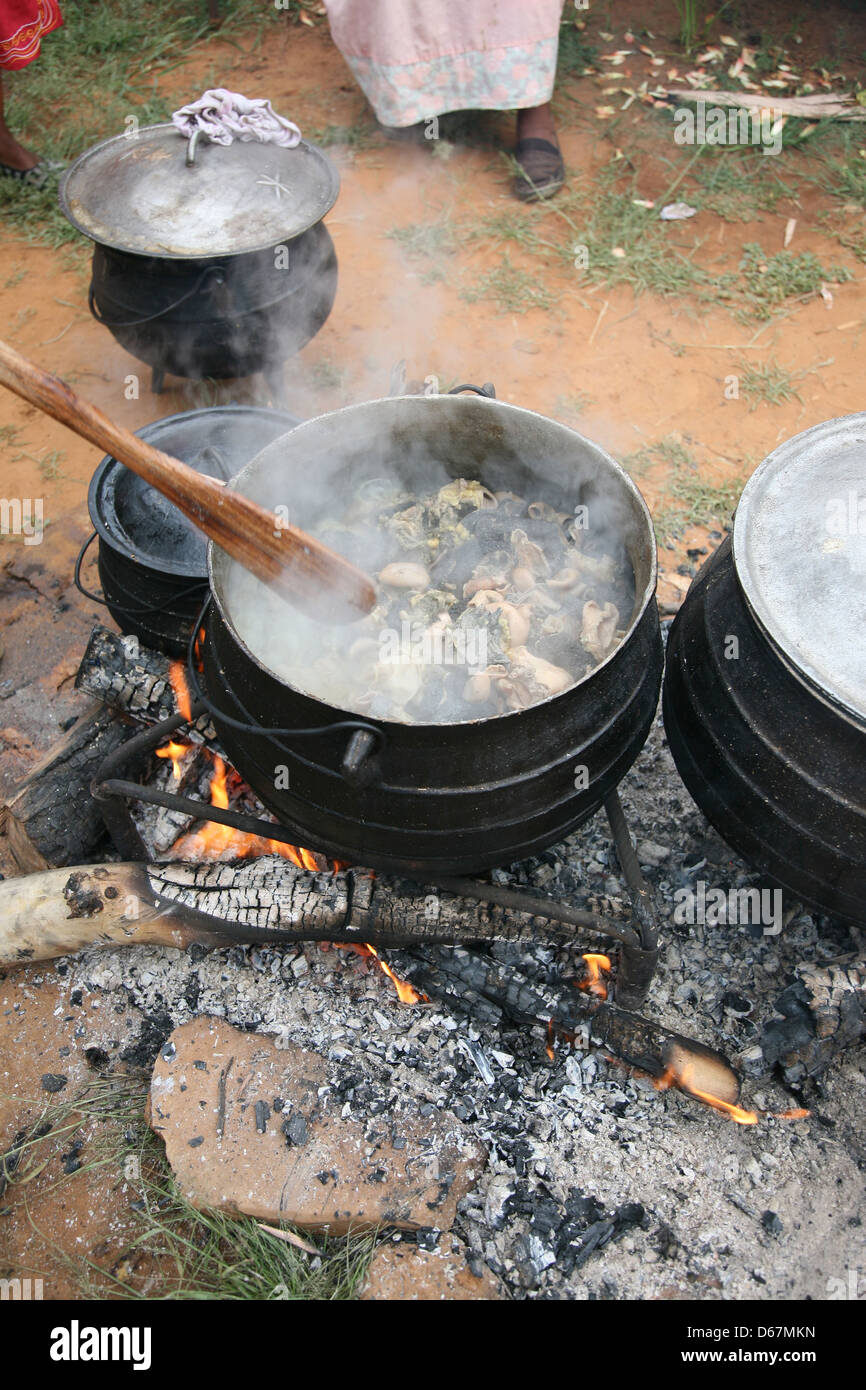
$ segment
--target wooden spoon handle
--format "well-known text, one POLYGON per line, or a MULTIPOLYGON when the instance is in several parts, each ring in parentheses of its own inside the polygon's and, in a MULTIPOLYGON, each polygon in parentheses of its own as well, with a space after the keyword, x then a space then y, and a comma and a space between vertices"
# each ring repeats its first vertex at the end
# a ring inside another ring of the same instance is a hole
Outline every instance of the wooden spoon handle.
POLYGON ((298 528, 279 522, 275 514, 220 483, 157 449, 113 421, 91 403, 77 396, 65 382, 29 361, 0 340, 0 384, 117 459, 171 501, 191 522, 238 562, 296 606, 325 622, 350 622, 369 612, 376 600, 375 585, 365 573, 336 552, 298 528))

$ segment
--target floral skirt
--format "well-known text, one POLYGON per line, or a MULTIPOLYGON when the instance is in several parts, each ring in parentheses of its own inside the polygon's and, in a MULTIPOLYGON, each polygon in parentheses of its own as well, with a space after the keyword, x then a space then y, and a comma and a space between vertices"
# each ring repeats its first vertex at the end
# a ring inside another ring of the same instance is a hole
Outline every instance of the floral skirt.
POLYGON ((551 99, 556 68, 562 0, 427 0, 326 0, 331 36, 383 125, 404 127, 449 111, 490 109, 507 110, 539 105, 551 99))

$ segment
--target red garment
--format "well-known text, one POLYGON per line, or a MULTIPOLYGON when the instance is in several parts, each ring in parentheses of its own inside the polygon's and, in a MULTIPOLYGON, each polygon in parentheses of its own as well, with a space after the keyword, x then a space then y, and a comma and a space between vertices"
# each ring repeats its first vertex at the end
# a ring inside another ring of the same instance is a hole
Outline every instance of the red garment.
POLYGON ((24 68, 39 55, 42 36, 64 24, 57 0, 0 0, 0 69, 12 70, 24 68))

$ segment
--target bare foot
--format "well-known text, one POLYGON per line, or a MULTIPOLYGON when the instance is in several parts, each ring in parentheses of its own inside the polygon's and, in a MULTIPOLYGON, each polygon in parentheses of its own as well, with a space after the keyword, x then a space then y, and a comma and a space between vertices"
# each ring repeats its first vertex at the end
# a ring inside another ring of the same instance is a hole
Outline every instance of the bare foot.
POLYGON ((4 164, 13 169, 25 172, 35 167, 39 162, 38 157, 18 143, 7 129, 0 129, 0 164, 4 164))

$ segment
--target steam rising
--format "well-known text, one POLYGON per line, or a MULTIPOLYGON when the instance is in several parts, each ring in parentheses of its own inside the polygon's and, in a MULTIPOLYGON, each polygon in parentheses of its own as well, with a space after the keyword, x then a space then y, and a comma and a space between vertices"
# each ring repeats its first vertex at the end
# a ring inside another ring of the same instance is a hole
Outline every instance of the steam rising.
POLYGON ((563 427, 520 409, 470 397, 403 397, 356 406, 308 422, 263 451, 234 483, 240 490, 326 542, 379 579, 380 601, 371 616, 349 627, 330 627, 301 615, 221 552, 214 555, 214 588, 232 627, 255 658, 282 681, 322 702, 350 713, 406 722, 451 723, 497 716, 556 695, 588 675, 623 639, 643 606, 653 570, 645 514, 631 484, 601 450, 563 427))

